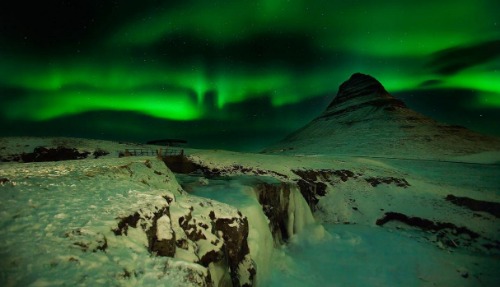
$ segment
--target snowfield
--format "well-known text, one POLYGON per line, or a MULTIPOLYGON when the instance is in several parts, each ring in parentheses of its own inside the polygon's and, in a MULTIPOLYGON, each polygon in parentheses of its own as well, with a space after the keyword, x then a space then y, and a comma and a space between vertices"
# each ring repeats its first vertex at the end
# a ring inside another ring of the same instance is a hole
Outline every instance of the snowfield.
POLYGON ((207 268, 198 264, 202 257, 212 251, 221 252, 225 239, 215 230, 205 230, 189 224, 194 223, 208 228, 213 220, 229 220, 235 229, 240 228, 238 220, 245 219, 235 208, 205 199, 186 195, 163 162, 153 157, 129 157, 118 159, 81 160, 37 163, 5 163, 1 165, 0 177, 5 179, 1 186, 2 195, 0 225, 2 229, 1 244, 2 248, 1 277, 4 286, 104 285, 145 286, 164 284, 171 286, 203 286, 212 284, 207 268), (168 242, 174 235, 178 241, 183 240, 184 248, 177 248, 170 257, 154 256, 164 249, 151 250, 152 246, 162 246, 158 242, 168 242), (184 229, 203 232, 196 241, 184 229), (148 230, 153 230, 153 237, 156 245, 152 245, 148 236, 148 230), (186 227, 178 226, 185 221, 186 227), (137 215, 135 222, 129 220, 137 215))
POLYGON ((181 191, 175 180, 162 163, 149 159, 128 159, 68 161, 52 163, 1 164, 1 177, 9 179, 1 187, 2 196, 0 220, 2 228, 1 244, 2 248, 1 276, 2 286, 49 286, 86 284, 117 285, 156 284, 158 277, 163 277, 172 284, 180 286, 185 263, 170 259, 151 256, 146 248, 147 239, 144 233, 129 228, 128 236, 115 236, 111 230, 117 225, 117 217, 126 216, 138 210, 148 214, 165 206, 166 202, 162 196, 169 193, 179 195, 181 191), (147 177, 145 161, 151 162, 152 168, 165 174, 154 177, 147 177), (163 271, 167 265, 175 266, 179 271, 168 276, 163 271))
POLYGON ((173 174, 162 161, 153 157, 118 157, 119 152, 132 146, 109 142, 78 139, 5 138, 0 140, 0 157, 32 151, 37 146, 56 147, 62 144, 81 151, 105 150, 110 153, 98 158, 32 163, 0 162, 0 286, 105 285, 110 286, 297 286, 498 286, 500 279, 500 226, 499 222, 500 184, 500 166, 489 156, 480 155, 436 160, 426 160, 337 155, 295 156, 255 154, 208 150, 186 150, 187 159, 201 168, 196 174, 173 174))

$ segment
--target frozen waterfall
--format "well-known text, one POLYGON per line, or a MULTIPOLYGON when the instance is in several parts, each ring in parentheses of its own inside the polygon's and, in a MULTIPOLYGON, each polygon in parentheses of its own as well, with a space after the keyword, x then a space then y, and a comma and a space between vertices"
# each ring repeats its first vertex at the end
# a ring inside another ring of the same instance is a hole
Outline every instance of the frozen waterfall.
MULTIPOLYGON (((280 242, 274 242, 273 235, 270 229, 270 221, 263 211, 263 207, 259 201, 256 190, 256 187, 263 179, 256 177, 243 176, 220 179, 212 179, 208 180, 190 176, 182 176, 178 179, 190 194, 208 198, 234 206, 239 210, 248 218, 249 224, 249 231, 248 242, 251 255, 257 267, 257 279, 256 281, 258 286, 267 286, 272 272, 275 253, 280 246, 280 242)), ((280 192, 276 197, 283 201, 279 207, 276 206, 273 208, 286 208, 287 212, 283 223, 286 227, 286 232, 289 239, 305 230, 307 226, 316 223, 308 205, 296 185, 289 187, 288 199, 285 198, 283 189, 266 190, 263 192, 280 192), (285 206, 283 202, 287 203, 285 206)))

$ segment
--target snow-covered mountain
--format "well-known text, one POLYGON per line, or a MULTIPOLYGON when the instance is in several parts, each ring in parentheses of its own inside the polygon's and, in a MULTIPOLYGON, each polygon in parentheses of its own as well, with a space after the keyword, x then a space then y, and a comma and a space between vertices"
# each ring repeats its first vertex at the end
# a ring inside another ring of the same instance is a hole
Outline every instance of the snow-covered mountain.
POLYGON ((264 152, 268 153, 295 154, 325 154, 371 156, 400 157, 418 159, 446 159, 480 153, 496 154, 500 159, 500 139, 481 135, 459 126, 453 126, 437 122, 410 109, 400 100, 396 99, 387 92, 380 82, 368 75, 356 73, 340 86, 337 95, 325 111, 318 117, 280 142, 268 148, 264 152))

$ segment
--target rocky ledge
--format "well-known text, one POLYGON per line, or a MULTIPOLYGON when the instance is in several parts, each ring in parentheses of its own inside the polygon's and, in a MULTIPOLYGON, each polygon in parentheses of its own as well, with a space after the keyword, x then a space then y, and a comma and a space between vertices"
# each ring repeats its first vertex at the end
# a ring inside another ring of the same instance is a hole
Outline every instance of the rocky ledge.
POLYGON ((230 280, 233 286, 252 286, 256 272, 255 267, 251 258, 247 241, 249 229, 247 218, 234 208, 218 202, 198 197, 183 196, 177 199, 171 194, 163 196, 165 200, 163 207, 157 208, 155 212, 146 212, 139 210, 128 216, 120 218, 113 231, 116 236, 127 236, 129 228, 138 228, 148 236, 148 249, 153 255, 171 257, 198 264, 205 268, 205 272, 202 272, 203 282, 198 282, 204 286, 213 286, 213 282, 220 285, 223 280, 230 280), (211 272, 217 266, 230 271, 223 275, 219 278, 214 278, 216 272, 211 272))

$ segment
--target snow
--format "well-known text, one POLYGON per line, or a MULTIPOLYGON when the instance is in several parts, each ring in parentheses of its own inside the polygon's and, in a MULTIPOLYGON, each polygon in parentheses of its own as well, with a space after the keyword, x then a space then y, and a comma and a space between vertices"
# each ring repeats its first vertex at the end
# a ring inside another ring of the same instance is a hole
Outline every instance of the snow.
POLYGON ((199 261, 200 258, 196 255, 195 248, 194 244, 190 243, 188 243, 188 249, 178 248, 175 250, 175 254, 174 258, 184 261, 193 263, 199 261))
POLYGON ((161 241, 162 240, 169 240, 173 239, 171 224, 170 217, 166 216, 168 215, 162 215, 157 221, 157 239, 161 241))
POLYGON ((220 263, 212 263, 209 265, 209 269, 211 274, 212 280, 213 278, 214 282, 219 282, 218 285, 222 287, 226 286, 230 286, 233 284, 232 283, 227 265, 223 262, 218 262, 220 263))
MULTIPOLYGON (((394 158, 340 154, 294 156, 254 154, 207 150, 185 150, 192 161, 208 168, 223 170, 227 178, 220 179, 174 176, 162 162, 151 157, 116 158, 112 155, 97 159, 44 163, 0 163, 0 186, 0 284, 5 286, 106 285, 135 286, 205 286, 204 278, 209 271, 216 286, 230 283, 227 267, 223 262, 212 263, 206 268, 196 263, 204 253, 222 250, 222 236, 198 228, 206 238, 195 241, 188 240, 184 230, 179 224, 179 218, 191 216, 192 223, 210 225, 210 210, 219 218, 234 218, 238 210, 248 219, 250 256, 240 266, 239 272, 245 273, 252 262, 257 264, 257 286, 497 286, 499 281, 499 250, 484 248, 480 244, 500 241, 500 225, 497 217, 487 212, 469 210, 446 201, 445 197, 450 194, 496 203, 500 203, 500 167, 495 153, 481 153, 437 159, 394 158), (281 247, 274 242, 268 227, 269 222, 257 200, 253 188, 255 180, 274 183, 284 182, 292 186, 289 209, 289 241, 281 247), (445 222, 465 227, 479 234, 483 241, 458 248, 447 246, 436 233, 413 228, 399 222, 391 222, 381 228, 374 223, 387 212, 397 212, 438 222, 445 222), (326 195, 320 198, 313 214, 298 189, 294 187, 299 177, 293 170, 333 170, 350 170, 355 176, 344 181, 334 176, 326 181, 326 195), (158 240, 186 238, 186 248, 176 248, 174 258, 153 256, 147 249, 148 239, 142 227, 152 226, 151 216, 167 208, 171 217, 162 215, 157 222, 158 240), (129 227, 126 236, 117 236, 112 232, 120 219, 136 213, 142 215, 137 228, 129 227), (368 178, 390 178, 406 179, 410 186, 404 188, 391 184, 370 185, 368 178), (245 170, 232 168, 241 165, 245 170)), ((44 144, 39 140, 26 140, 18 147, 9 144, 2 152, 7 154, 44 144)), ((117 152, 124 146, 102 141, 100 148, 117 152)), ((84 149, 95 148, 95 144, 82 140, 73 140, 84 149)), ((49 144, 62 140, 44 139, 49 144)))
MULTIPOLYGON (((247 279, 240 282, 243 285, 251 286, 252 284, 248 278, 250 278, 249 269, 253 264, 253 260, 250 257, 252 256, 248 254, 245 257, 245 259, 242 264, 239 265, 238 272, 240 278, 244 278, 247 279)), ((256 285, 262 284, 263 285, 258 279, 256 285)), ((261 276, 260 276, 261 278, 263 277, 261 276)))
MULTIPOLYGON (((130 227, 127 236, 115 236, 111 230, 117 225, 117 217, 126 216, 138 210, 145 214, 150 214, 168 205, 163 196, 179 195, 180 188, 172 174, 162 162, 149 158, 124 158, 117 159, 87 160, 29 164, 3 163, 0 168, 0 177, 9 179, 0 189, 1 196, 0 209, 1 245, 0 280, 4 286, 57 285, 63 282, 67 285, 149 285, 156 285, 164 267, 171 259, 151 257, 147 249, 147 239, 144 233, 130 227), (147 159, 151 162, 151 169, 144 164, 147 159), (148 275, 157 268, 156 276, 148 275), (132 176, 128 171, 123 172, 126 167, 133 172, 132 176), (162 175, 155 174, 153 170, 161 171, 162 175)), ((172 286, 187 286, 178 280, 173 280, 172 286)), ((186 275, 189 270, 179 270, 177 276, 186 275)))
POLYGON ((488 152, 483 152, 471 154, 460 156, 452 157, 451 160, 459 162, 475 163, 484 164, 500 164, 500 151, 490 151, 488 152))
MULTIPOLYGON (((362 278, 352 279, 353 275, 365 274, 360 268, 378 265, 379 257, 366 257, 359 261, 359 269, 344 270, 337 272, 320 269, 333 277, 309 282, 297 278, 314 272, 305 268, 310 264, 315 267, 324 265, 336 268, 335 261, 316 263, 315 252, 309 257, 296 257, 294 246, 316 247, 318 253, 335 260, 337 252, 346 252, 345 258, 358 256, 355 249, 345 250, 345 245, 338 246, 340 251, 328 247, 321 242, 342 243, 328 238, 332 228, 364 228, 359 236, 349 237, 351 242, 373 236, 380 239, 373 248, 380 253, 387 252, 389 244, 417 244, 409 247, 420 251, 408 255, 407 264, 377 276, 372 274, 374 285, 400 286, 405 284, 423 286, 448 286, 481 285, 484 279, 484 286, 495 286, 500 279, 493 270, 500 268, 496 258, 498 251, 485 249, 478 245, 453 250, 446 246, 434 235, 417 230, 412 236, 401 236, 407 230, 413 230, 403 224, 392 223, 383 228, 374 226, 376 221, 390 211, 466 227, 484 237, 494 241, 500 240, 500 226, 497 218, 485 212, 472 212, 444 200, 448 194, 493 202, 500 202, 500 165, 490 164, 449 158, 445 160, 394 158, 365 156, 327 155, 296 156, 260 155, 220 151, 208 151, 194 150, 187 153, 194 162, 212 169, 225 170, 227 176, 238 177, 245 174, 255 176, 254 170, 258 169, 282 181, 291 183, 300 178, 291 170, 304 169, 344 169, 352 171, 356 176, 345 181, 334 179, 327 183, 327 195, 321 197, 314 215, 316 222, 326 224, 324 228, 320 225, 311 225, 291 238, 285 253, 274 250, 272 267, 273 273, 269 286, 322 286, 327 282, 326 286, 372 286, 362 278), (404 188, 391 184, 381 184, 373 188, 365 179, 388 177, 405 179, 411 186, 404 188), (279 274, 289 274, 296 283, 276 275, 276 267, 287 263, 287 268, 277 270, 279 274), (342 278, 343 274, 349 274, 354 283, 348 283, 336 284, 337 277, 342 278), (465 266, 469 271, 469 279, 464 279, 457 270, 465 266), (254 169, 246 172, 233 168, 236 164, 254 169), (429 268, 425 267, 427 255, 432 259, 429 268), (439 279, 440 272, 447 276, 439 279)), ((395 253, 385 259, 388 265, 401 259, 395 253)), ((295 222, 296 213, 291 214, 289 223, 295 222)), ((214 193, 218 201, 222 195, 214 193)))
MULTIPOLYGON (((289 213, 291 228, 294 232, 287 246, 265 252, 269 255, 262 261, 257 248, 266 246, 262 239, 252 238, 252 228, 249 239, 252 258, 256 259, 260 286, 435 286, 462 286, 466 283, 477 282, 490 286, 497 280, 494 267, 484 269, 478 268, 475 264, 496 265, 495 258, 461 253, 449 253, 418 239, 420 236, 418 232, 398 233, 384 228, 361 225, 324 225, 314 224, 314 219, 305 201, 297 189, 292 189, 289 213), (481 278, 462 278, 463 271, 471 275, 484 272, 481 278), (265 278, 262 271, 270 271, 265 278)), ((251 203, 252 195, 248 180, 242 180, 238 177, 228 179, 212 180, 206 185, 193 188, 190 192, 202 196, 213 198, 237 206, 239 210, 250 218, 261 218, 261 224, 250 220, 250 227, 256 228, 260 234, 266 231, 264 215, 259 208, 251 209, 257 205, 251 203)))
POLYGON ((404 234, 382 228, 357 225, 326 225, 326 231, 330 234, 321 240, 310 242, 307 232, 300 234, 274 258, 273 263, 274 269, 268 286, 495 286, 498 282, 498 259, 465 253, 453 253, 443 252, 436 247, 417 241, 411 232, 404 234), (468 273, 467 279, 460 276, 464 270, 468 273), (480 278, 474 276, 482 273, 480 278))

